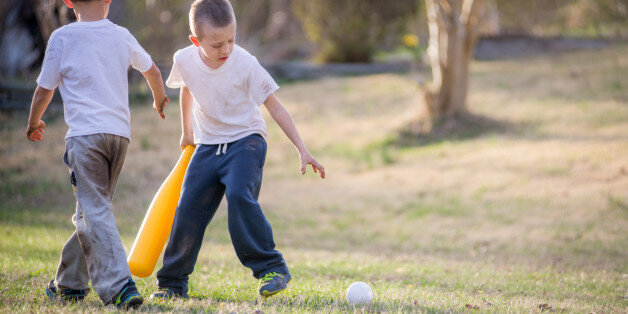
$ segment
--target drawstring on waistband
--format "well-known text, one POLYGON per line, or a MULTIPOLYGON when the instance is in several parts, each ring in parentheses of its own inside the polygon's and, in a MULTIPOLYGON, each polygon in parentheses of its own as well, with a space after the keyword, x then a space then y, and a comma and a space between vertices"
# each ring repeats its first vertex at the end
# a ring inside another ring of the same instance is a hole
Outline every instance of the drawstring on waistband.
POLYGON ((227 143, 224 143, 224 144, 218 144, 218 147, 216 153, 217 156, 221 155, 221 145, 222 145, 222 153, 223 155, 226 154, 227 148, 227 143))

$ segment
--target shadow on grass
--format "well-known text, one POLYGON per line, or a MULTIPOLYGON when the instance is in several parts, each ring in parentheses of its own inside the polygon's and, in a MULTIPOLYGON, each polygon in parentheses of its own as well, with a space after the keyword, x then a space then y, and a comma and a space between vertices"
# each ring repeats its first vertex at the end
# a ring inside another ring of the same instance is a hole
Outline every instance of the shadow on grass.
POLYGON ((402 127, 399 131, 396 138, 390 143, 400 147, 427 146, 428 145, 451 141, 465 141, 492 135, 520 135, 530 128, 530 125, 519 124, 507 121, 501 121, 490 117, 468 113, 452 119, 436 121, 429 131, 424 131, 425 122, 417 121, 413 121, 402 127))
POLYGON ((457 118, 435 122, 429 132, 423 131, 425 122, 415 120, 401 127, 395 136, 389 138, 384 142, 378 144, 389 148, 393 146, 400 147, 416 147, 425 146, 447 142, 459 142, 497 135, 513 138, 523 138, 533 141, 539 141, 554 140, 571 143, 584 142, 612 142, 628 140, 628 136, 606 135, 592 133, 585 135, 558 134, 554 132, 545 132, 540 129, 540 122, 516 122, 500 120, 491 117, 468 113, 457 118))
MULTIPOLYGON (((350 171, 354 173, 396 163, 397 159, 396 152, 398 148, 425 146, 447 142, 457 142, 471 140, 478 138, 495 135, 518 137, 528 136, 530 132, 535 133, 537 126, 530 122, 518 123, 503 121, 488 117, 474 114, 467 114, 454 119, 435 123, 429 132, 424 132, 424 122, 415 120, 403 126, 395 132, 381 139, 377 139, 365 145, 348 145, 345 141, 326 147, 324 153, 353 161, 350 171)), ((316 151, 314 153, 323 153, 316 151)))

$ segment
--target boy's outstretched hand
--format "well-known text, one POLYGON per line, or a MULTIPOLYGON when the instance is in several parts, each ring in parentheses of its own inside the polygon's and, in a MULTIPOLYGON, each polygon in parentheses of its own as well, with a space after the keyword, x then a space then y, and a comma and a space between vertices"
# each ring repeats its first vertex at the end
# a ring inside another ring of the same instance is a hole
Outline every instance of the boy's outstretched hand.
POLYGON ((39 120, 39 122, 33 124, 29 124, 26 131, 28 139, 32 141, 38 141, 43 140, 45 131, 44 130, 46 126, 46 125, 43 120, 39 120))
POLYGON ((307 164, 311 165, 315 173, 320 173, 321 178, 325 179, 325 171, 322 165, 317 162, 309 152, 299 135, 295 125, 286 109, 272 93, 266 100, 264 104, 273 118, 278 124, 297 149, 300 155, 301 165, 301 171, 302 175, 306 173, 307 164))
POLYGON ((166 95, 165 98, 162 99, 158 105, 156 98, 154 98, 155 100, 153 104, 153 109, 160 115, 161 119, 165 119, 165 115, 164 115, 163 111, 166 105, 166 104, 170 102, 169 98, 166 95))
POLYGON ((308 164, 312 166, 314 172, 316 173, 320 173, 320 177, 323 179, 325 178, 325 171, 323 166, 317 162, 309 152, 308 152, 301 154, 301 171, 302 175, 306 173, 306 169, 308 164))

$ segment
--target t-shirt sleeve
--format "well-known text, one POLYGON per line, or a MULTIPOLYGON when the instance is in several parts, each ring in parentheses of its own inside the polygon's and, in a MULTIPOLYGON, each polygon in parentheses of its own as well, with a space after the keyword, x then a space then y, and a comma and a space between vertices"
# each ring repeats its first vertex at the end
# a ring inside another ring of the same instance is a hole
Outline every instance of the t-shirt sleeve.
POLYGON ((54 31, 48 42, 46 49, 41 71, 36 81, 38 85, 46 89, 53 90, 58 86, 61 78, 60 72, 61 52, 60 46, 61 44, 54 31))
POLYGON ((132 67, 137 70, 141 72, 146 72, 152 67, 153 63, 152 59, 148 53, 144 50, 135 38, 129 32, 130 40, 131 58, 130 62, 132 67))
POLYGON ((178 88, 180 88, 186 85, 182 77, 180 70, 180 65, 177 61, 176 55, 175 54, 173 65, 170 73, 169 76, 166 81, 166 86, 173 89, 178 88))
POLYGON ((278 85, 267 71, 256 60, 249 74, 248 81, 249 91, 252 98, 257 105, 262 105, 265 100, 272 94, 279 89, 278 85))

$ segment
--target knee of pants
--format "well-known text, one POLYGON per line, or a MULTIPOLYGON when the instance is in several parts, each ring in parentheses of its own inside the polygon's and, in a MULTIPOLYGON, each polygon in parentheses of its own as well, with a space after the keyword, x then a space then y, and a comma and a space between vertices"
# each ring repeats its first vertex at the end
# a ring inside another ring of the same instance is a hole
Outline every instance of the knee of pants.
POLYGON ((246 190, 239 190, 234 191, 230 191, 226 193, 226 197, 229 207, 235 206, 236 207, 243 210, 247 209, 250 207, 257 207, 258 205, 257 201, 253 197, 250 191, 246 190))
POLYGON ((77 214, 76 221, 82 221, 89 226, 106 225, 115 224, 112 210, 110 206, 95 206, 86 208, 82 206, 77 210, 77 214))

